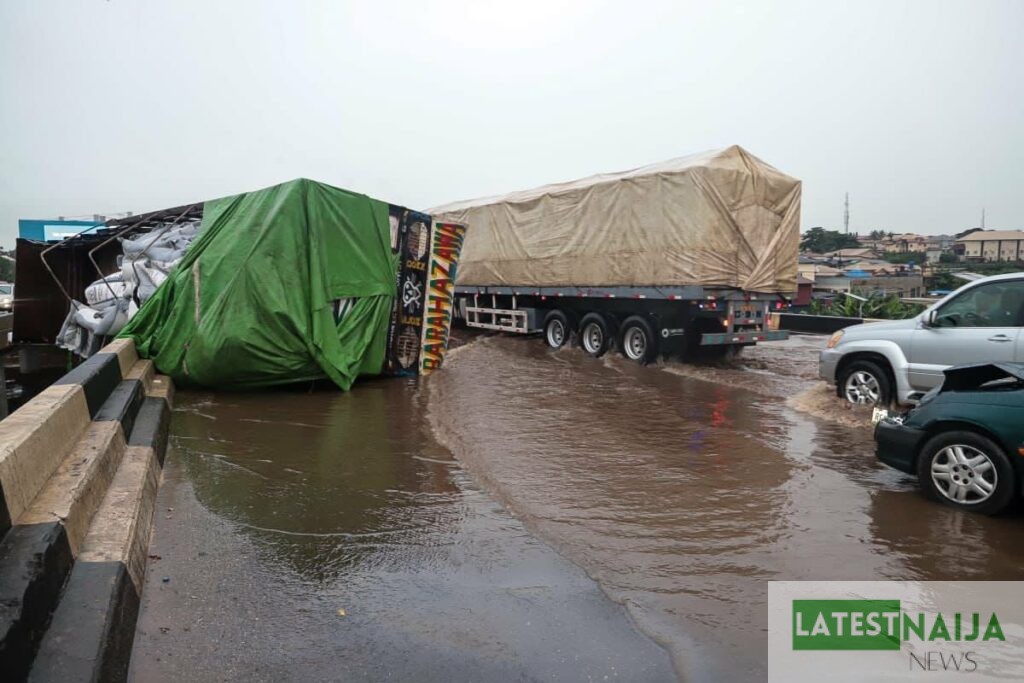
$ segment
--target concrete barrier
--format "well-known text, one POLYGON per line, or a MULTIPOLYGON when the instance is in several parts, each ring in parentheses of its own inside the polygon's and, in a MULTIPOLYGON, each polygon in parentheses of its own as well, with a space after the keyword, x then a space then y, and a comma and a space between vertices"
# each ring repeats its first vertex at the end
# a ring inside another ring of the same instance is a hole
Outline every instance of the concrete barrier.
POLYGON ((65 456, 71 444, 76 443, 91 421, 83 388, 76 385, 60 385, 47 388, 0 423, 0 483, 3 493, 4 512, 0 515, 12 521, 21 515, 65 456))
POLYGON ((772 320, 770 325, 775 329, 788 330, 794 332, 826 334, 830 334, 840 329, 865 322, 863 318, 857 318, 787 313, 771 313, 772 320))
POLYGON ((0 668, 4 680, 122 680, 126 675, 144 571, 156 489, 166 446, 173 386, 168 378, 156 375, 151 361, 138 359, 133 343, 119 340, 107 346, 0 423, 0 574, 0 668))
POLYGON ((126 679, 143 583, 160 466, 153 448, 134 446, 129 449, 79 554, 59 605, 43 640, 29 680, 62 683, 70 681, 117 681, 126 679))

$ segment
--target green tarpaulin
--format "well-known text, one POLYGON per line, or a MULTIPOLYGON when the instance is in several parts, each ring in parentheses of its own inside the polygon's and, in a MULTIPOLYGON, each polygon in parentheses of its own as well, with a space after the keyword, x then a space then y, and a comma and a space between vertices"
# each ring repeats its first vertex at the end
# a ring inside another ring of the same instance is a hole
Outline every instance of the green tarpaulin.
POLYGON ((153 359, 158 370, 181 385, 246 389, 327 377, 346 390, 359 375, 380 373, 384 361, 388 323, 395 293, 397 258, 391 251, 387 204, 317 182, 300 179, 265 189, 205 203, 200 234, 172 273, 118 336, 134 339, 141 356, 153 359), (336 320, 334 300, 350 299, 340 320, 336 320))

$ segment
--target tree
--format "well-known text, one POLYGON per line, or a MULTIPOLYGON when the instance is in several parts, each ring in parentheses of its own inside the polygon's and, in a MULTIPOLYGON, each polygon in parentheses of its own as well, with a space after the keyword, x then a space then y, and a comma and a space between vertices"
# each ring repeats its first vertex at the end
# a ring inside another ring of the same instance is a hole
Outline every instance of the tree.
POLYGON ((802 237, 800 244, 801 250, 819 253, 823 253, 845 248, 857 248, 859 244, 855 236, 832 230, 827 230, 822 227, 815 227, 808 230, 802 237))
POLYGON ((927 255, 923 252, 903 252, 901 253, 886 253, 882 255, 883 259, 891 263, 900 264, 914 263, 919 265, 924 263, 927 255))
POLYGON ((937 290, 954 290, 963 285, 965 281, 954 277, 951 272, 944 270, 934 273, 930 278, 926 278, 925 285, 930 291, 937 290))
POLYGON ((15 272, 15 263, 14 258, 0 251, 0 281, 7 282, 14 282, 15 272))

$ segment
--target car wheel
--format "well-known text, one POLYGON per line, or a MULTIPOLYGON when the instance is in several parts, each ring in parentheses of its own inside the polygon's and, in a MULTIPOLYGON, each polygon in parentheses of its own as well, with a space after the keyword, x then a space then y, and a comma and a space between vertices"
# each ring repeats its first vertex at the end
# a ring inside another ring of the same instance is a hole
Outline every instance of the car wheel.
POLYGON ((651 362, 658 356, 658 341, 653 328, 647 320, 640 316, 631 316, 624 321, 619 340, 619 348, 624 356, 638 363, 645 365, 651 362))
POLYGON ((918 459, 918 479, 927 497, 952 507, 992 515, 1007 507, 1014 498, 1015 480, 1013 466, 999 445, 986 436, 970 431, 949 431, 937 436, 926 443, 918 459))
POLYGON ((549 347, 557 349, 565 345, 569 338, 570 334, 570 325, 567 317, 561 310, 555 310, 548 313, 543 326, 545 340, 549 347))
POLYGON ((585 352, 592 357, 599 357, 605 354, 609 347, 611 336, 610 327, 604 316, 596 313, 589 313, 581 319, 579 327, 579 342, 585 352))
POLYGON ((892 399, 892 388, 888 374, 875 362, 863 360, 857 360, 850 363, 844 370, 837 385, 840 397, 853 404, 862 405, 888 405, 892 399))
POLYGON ((1001 448, 990 439, 974 432, 966 431, 951 431, 940 434, 928 441, 922 449, 918 459, 917 468, 920 485, 928 497, 959 509, 975 511, 984 514, 994 514, 1004 509, 1012 500, 1015 488, 1015 478, 1011 463, 1001 448))

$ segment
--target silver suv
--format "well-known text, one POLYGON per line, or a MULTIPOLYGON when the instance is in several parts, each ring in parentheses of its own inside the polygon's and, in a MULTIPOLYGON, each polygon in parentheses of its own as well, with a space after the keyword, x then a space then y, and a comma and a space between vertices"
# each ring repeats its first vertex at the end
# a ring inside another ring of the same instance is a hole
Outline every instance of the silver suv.
POLYGON ((854 325, 834 333, 819 357, 819 374, 825 380, 836 385, 838 395, 854 404, 881 404, 914 402, 930 389, 941 383, 944 369, 955 364, 992 361, 1024 361, 1024 271, 979 279, 971 282, 950 294, 914 318, 897 321, 854 325))

